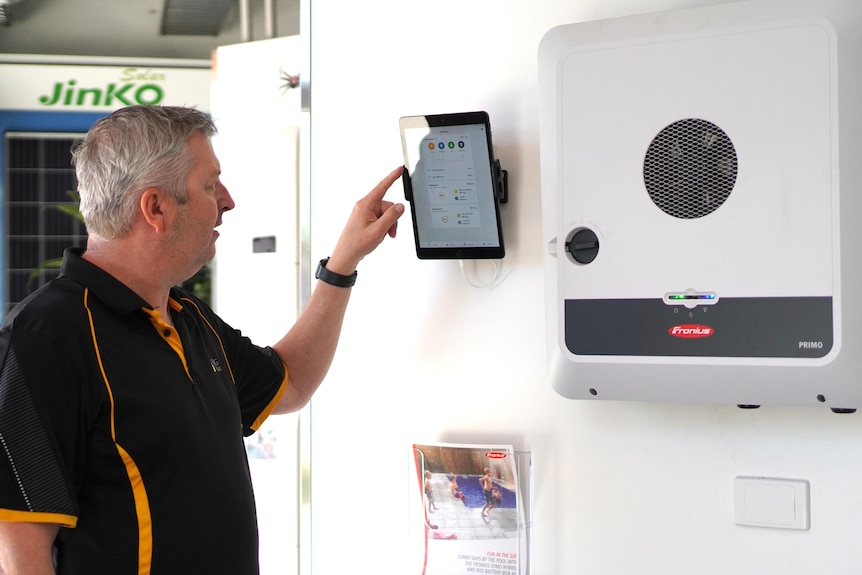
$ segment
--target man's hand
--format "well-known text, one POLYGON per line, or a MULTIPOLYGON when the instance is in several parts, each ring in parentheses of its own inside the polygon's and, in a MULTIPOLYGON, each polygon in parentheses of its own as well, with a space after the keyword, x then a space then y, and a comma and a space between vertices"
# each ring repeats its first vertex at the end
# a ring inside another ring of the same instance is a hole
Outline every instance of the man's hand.
POLYGON ((383 200, 385 193, 394 182, 401 177, 403 168, 399 167, 382 180, 370 193, 356 203, 345 227, 327 265, 330 271, 348 276, 354 272, 360 260, 374 250, 386 236, 395 237, 397 228, 397 221, 404 212, 404 205, 383 200))

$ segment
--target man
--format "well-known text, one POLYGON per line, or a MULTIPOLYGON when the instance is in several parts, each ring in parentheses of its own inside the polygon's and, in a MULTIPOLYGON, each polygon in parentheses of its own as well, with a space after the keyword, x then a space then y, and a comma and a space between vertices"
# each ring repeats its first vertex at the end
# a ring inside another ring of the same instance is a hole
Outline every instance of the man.
POLYGON ((490 517, 490 512, 495 504, 493 493, 494 484, 492 478, 492 470, 487 467, 484 470, 484 474, 479 481, 483 490, 484 504, 480 514, 484 517, 490 517))
POLYGON ((433 489, 431 484, 432 478, 432 473, 430 470, 426 470, 424 474, 424 490, 426 497, 427 502, 428 512, 431 513, 437 510, 433 495, 433 489))
POLYGON ((295 411, 305 405, 325 375, 333 358, 357 263, 395 230, 404 207, 382 200, 387 188, 401 175, 399 167, 357 203, 330 258, 321 262, 318 285, 296 324, 273 347, 257 348, 188 292, 175 288, 214 256, 218 225, 235 204, 219 178, 221 168, 209 141, 216 129, 207 115, 190 108, 132 106, 97 122, 73 154, 88 237, 87 251, 67 250, 59 278, 32 295, 8 315, 0 332, 0 565, 9 574, 59 574, 257 574, 256 518, 243 440, 271 413, 295 411))

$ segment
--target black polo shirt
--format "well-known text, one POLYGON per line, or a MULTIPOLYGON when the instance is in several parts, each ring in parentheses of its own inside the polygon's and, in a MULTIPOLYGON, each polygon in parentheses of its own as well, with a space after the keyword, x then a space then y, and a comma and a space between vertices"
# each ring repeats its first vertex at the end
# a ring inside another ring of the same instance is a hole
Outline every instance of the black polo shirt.
POLYGON ((0 520, 56 523, 62 525, 56 541, 59 574, 253 574, 258 572, 256 515, 243 438, 252 433, 274 407, 288 383, 284 365, 273 350, 256 346, 217 317, 208 306, 183 290, 172 290, 170 304, 175 330, 162 321, 160 314, 115 278, 80 257, 80 251, 66 250, 61 276, 29 297, 6 317, 0 336, 0 520))

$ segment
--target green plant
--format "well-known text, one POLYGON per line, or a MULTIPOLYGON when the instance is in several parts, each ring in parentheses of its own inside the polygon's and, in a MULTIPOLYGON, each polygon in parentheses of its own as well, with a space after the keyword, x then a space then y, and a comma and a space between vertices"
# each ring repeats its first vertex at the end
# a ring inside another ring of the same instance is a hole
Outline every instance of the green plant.
POLYGON ((203 300, 209 305, 211 305, 212 286, 211 281, 211 267, 209 261, 194 275, 186 281, 182 283, 182 287, 187 290, 192 292, 195 296, 203 300))
MULTIPOLYGON (((54 209, 71 217, 83 224, 84 220, 79 208, 80 198, 76 190, 68 190, 67 194, 71 199, 73 203, 65 203, 48 206, 49 209, 54 209)), ((48 269, 60 269, 62 262, 62 257, 58 258, 52 258, 45 261, 38 265, 28 276, 28 285, 32 285, 37 279, 42 271, 48 269)))

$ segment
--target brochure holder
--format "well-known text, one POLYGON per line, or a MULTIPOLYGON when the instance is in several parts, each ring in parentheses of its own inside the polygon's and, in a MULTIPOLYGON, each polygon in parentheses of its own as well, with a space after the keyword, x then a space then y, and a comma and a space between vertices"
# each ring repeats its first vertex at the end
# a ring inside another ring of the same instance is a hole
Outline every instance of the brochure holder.
POLYGON ((410 524, 411 556, 417 556, 420 568, 414 572, 424 575, 455 574, 531 575, 532 571, 532 454, 528 451, 515 450, 509 446, 464 444, 414 444, 410 475, 410 524))

